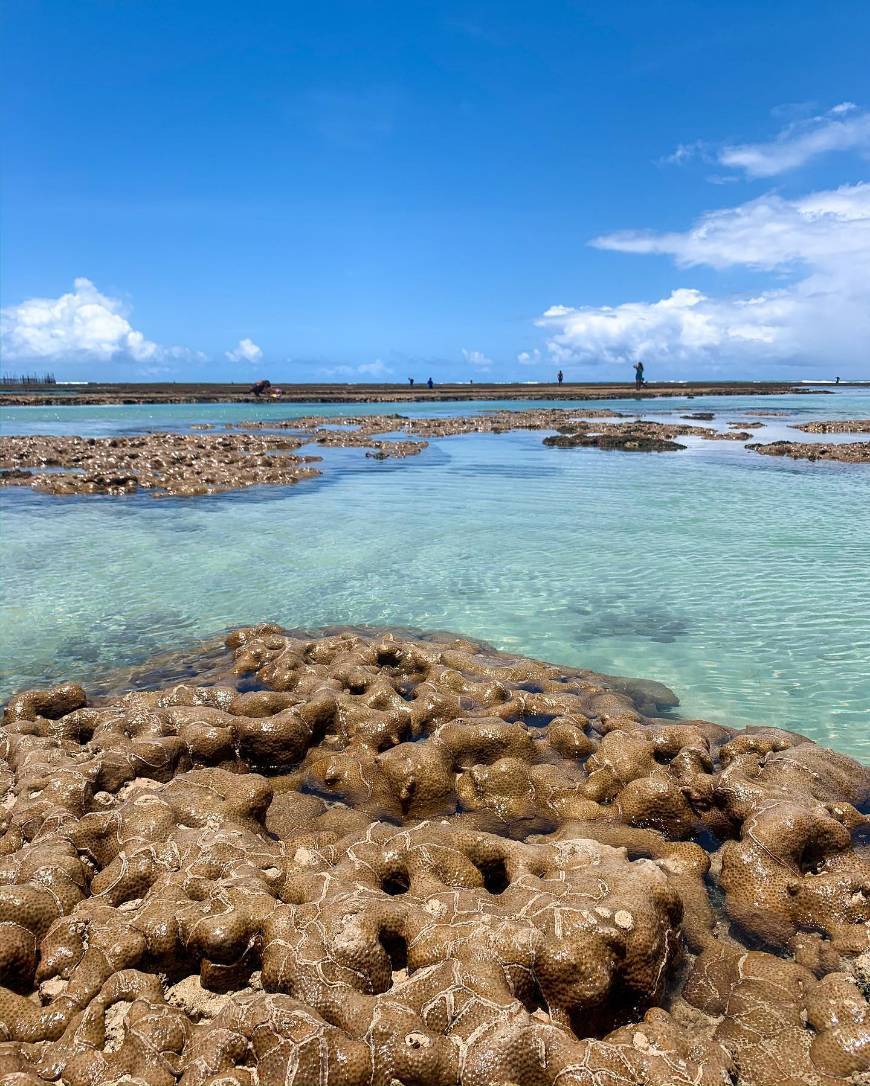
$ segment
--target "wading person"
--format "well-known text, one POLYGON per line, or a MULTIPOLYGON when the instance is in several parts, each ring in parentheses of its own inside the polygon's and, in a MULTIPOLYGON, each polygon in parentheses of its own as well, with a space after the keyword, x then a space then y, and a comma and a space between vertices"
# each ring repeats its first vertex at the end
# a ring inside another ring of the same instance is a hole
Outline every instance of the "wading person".
POLYGON ((635 376, 635 384, 636 390, 640 390, 645 383, 644 376, 644 367, 642 361, 639 361, 634 364, 635 376))
POLYGON ((558 372, 557 377, 558 384, 561 385, 563 384, 564 376, 563 371, 562 373, 561 368, 558 372))
POLYGON ((430 376, 427 381, 427 385, 430 390, 432 390, 434 386, 434 384, 433 380, 430 376))

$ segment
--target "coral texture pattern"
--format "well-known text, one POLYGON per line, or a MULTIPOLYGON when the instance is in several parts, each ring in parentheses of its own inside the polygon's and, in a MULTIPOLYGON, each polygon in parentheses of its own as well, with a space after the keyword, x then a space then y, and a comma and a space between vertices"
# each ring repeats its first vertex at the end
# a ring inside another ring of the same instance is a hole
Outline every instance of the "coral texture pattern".
POLYGON ((191 683, 95 699, 74 683, 18 694, 6 706, 2 736, 3 828, 0 849, 0 1082, 4 1086, 140 1084, 170 1086, 856 1086, 870 1073, 870 875, 865 844, 870 770, 791 732, 668 718, 677 697, 657 682, 604 676, 497 653, 477 642, 374 631, 336 631, 313 637, 262 624, 231 633, 224 656, 204 655, 191 683))

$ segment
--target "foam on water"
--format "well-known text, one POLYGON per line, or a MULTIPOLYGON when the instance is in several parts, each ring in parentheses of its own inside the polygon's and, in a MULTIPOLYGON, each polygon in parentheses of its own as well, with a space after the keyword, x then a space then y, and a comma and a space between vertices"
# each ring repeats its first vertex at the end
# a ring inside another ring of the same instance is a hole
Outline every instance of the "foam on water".
MULTIPOLYGON (((870 754, 870 469, 795 462, 746 454, 738 443, 691 441, 686 453, 661 455, 544 448, 540 432, 441 439, 413 461, 374 463, 359 450, 328 450, 332 470, 315 483, 199 499, 50 498, 17 488, 2 490, 3 692, 67 678, 83 680, 237 624, 267 620, 311 628, 332 623, 377 624, 453 630, 489 640, 500 648, 603 671, 656 678, 673 687, 682 698, 681 714, 735 723, 766 723, 791 728, 859 757, 870 754)), ((232 405, 2 409, 6 432, 105 433, 255 417, 400 411, 405 414, 463 413, 505 404, 427 405, 232 405)), ((644 403, 644 414, 657 416, 712 409, 740 419, 747 411, 790 410, 805 418, 869 416, 870 394, 847 391, 829 396, 701 399, 644 403)), ((759 419, 771 425, 752 440, 773 440, 792 419, 759 419)), ((605 405, 631 412, 636 403, 615 401, 605 405)))

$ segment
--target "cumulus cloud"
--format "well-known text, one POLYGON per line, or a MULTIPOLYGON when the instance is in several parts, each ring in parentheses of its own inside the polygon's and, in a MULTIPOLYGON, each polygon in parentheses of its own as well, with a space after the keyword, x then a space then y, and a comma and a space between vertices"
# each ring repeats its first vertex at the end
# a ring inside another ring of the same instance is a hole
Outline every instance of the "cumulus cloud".
POLYGON ((723 165, 743 170, 750 178, 769 178, 799 167, 817 156, 837 151, 854 151, 870 155, 870 112, 859 109, 853 102, 842 102, 825 113, 787 126, 772 141, 728 146, 719 151, 718 159, 723 165))
POLYGON ((375 359, 374 361, 360 364, 356 366, 344 365, 334 367, 321 371, 324 377, 352 379, 361 377, 376 378, 387 378, 393 374, 393 370, 380 359, 375 359))
POLYGON ((550 306, 537 323, 549 331, 548 347, 554 358, 564 365, 572 361, 624 363, 633 358, 676 365, 758 363, 824 365, 842 373, 866 367, 870 344, 870 184, 857 184, 789 200, 773 195, 702 216, 690 229, 682 233, 624 232, 595 239, 596 247, 628 253, 670 255, 681 267, 709 266, 720 269, 743 266, 776 272, 777 280, 770 288, 745 295, 714 297, 692 287, 675 290, 661 300, 595 307, 550 306))
POLYGON ((517 361, 523 365, 535 365, 541 360, 541 351, 537 348, 531 349, 533 350, 519 352, 517 356, 517 361))
POLYGON ((481 370, 489 370, 494 364, 492 359, 479 350, 463 348, 462 353, 463 357, 467 363, 481 370))
POLYGON ((248 337, 244 337, 239 342, 232 350, 226 352, 227 359, 233 362, 242 362, 255 363, 261 360, 263 356, 263 352, 261 348, 248 337))
POLYGON ((9 359, 74 360, 151 362, 172 359, 188 359, 199 356, 185 348, 163 346, 146 338, 142 332, 133 328, 128 319, 128 309, 121 300, 102 294, 88 278, 80 277, 74 280, 74 290, 57 298, 33 298, 1 310, 0 325, 4 356, 9 359))
POLYGON ((394 372, 379 359, 377 359, 372 362, 362 364, 357 367, 357 372, 361 375, 373 377, 386 377, 394 372))

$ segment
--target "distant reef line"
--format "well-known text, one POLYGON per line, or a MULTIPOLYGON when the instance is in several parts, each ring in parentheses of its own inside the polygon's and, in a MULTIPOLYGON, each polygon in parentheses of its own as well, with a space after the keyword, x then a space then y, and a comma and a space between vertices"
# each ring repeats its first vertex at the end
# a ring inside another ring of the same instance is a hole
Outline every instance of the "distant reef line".
POLYGON ((56 383, 48 393, 43 386, 0 394, 0 406, 40 406, 226 403, 325 403, 440 402, 494 400, 592 400, 622 398, 648 399, 711 395, 745 395, 824 394, 831 390, 785 382, 739 382, 650 383, 639 391, 631 384, 597 384, 587 383, 543 384, 491 383, 437 384, 430 390, 425 385, 371 384, 283 384, 279 395, 272 390, 258 397, 253 394, 248 383, 91 383, 80 385, 56 383))

